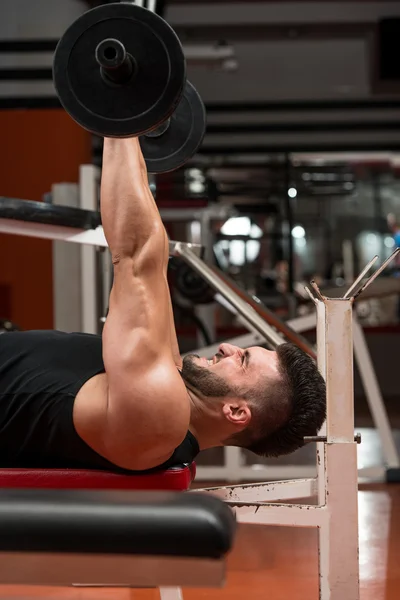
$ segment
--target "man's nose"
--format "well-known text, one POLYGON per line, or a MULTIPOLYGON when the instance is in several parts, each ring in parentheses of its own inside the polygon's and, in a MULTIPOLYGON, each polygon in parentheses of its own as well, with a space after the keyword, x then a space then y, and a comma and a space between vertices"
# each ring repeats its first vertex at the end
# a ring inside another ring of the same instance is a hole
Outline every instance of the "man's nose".
POLYGON ((226 343, 219 345, 219 353, 223 355, 225 357, 230 356, 236 352, 237 351, 237 347, 226 343))

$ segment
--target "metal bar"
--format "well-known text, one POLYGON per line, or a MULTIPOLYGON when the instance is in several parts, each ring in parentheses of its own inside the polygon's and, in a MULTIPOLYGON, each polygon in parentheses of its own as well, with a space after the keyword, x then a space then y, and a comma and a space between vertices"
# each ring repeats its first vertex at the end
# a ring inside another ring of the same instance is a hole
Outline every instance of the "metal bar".
MULTIPOLYGON (((319 551, 320 600, 359 600, 359 586, 358 503, 357 458, 357 445, 353 442, 345 443, 325 444, 325 475, 327 519, 318 530, 319 551)), ((351 369, 347 369, 346 374, 351 375, 351 369)), ((328 375, 328 386, 330 377, 328 375)))
POLYGON ((372 360, 366 341, 363 330, 356 317, 353 318, 353 326, 354 352, 364 390, 373 419, 375 425, 378 431, 386 466, 396 468, 400 467, 400 461, 390 424, 372 360))
POLYGON ((325 506, 305 505, 275 504, 269 504, 256 503, 252 504, 234 505, 233 507, 238 523, 286 526, 305 527, 320 527, 327 521, 328 515, 325 506))
POLYGON ((351 295, 357 287, 362 280, 366 274, 375 263, 379 256, 375 255, 371 261, 367 264, 354 282, 346 292, 343 297, 343 299, 350 298, 351 295))
MULTIPOLYGON (((318 442, 327 443, 328 441, 327 436, 323 436, 320 435, 316 436, 308 436, 304 437, 304 443, 316 443, 314 442, 320 443, 318 442)), ((354 441, 358 444, 360 444, 362 440, 361 439, 361 434, 359 433, 354 436, 354 441)))
POLYGON ((175 588, 161 587, 159 588, 160 600, 183 600, 183 596, 181 588, 175 588))
MULTIPOLYGON (((357 461, 357 446, 354 442, 353 350, 352 319, 353 299, 344 300, 324 299, 325 311, 321 311, 319 326, 322 327, 322 317, 324 317, 327 400, 327 415, 326 428, 328 443, 323 445, 324 457, 323 485, 328 518, 319 529, 319 556, 320 600, 359 600, 358 527, 358 506, 357 502, 358 484, 357 461)), ((319 490, 323 486, 319 480, 319 490)))
POLYGON ((324 300, 324 296, 322 295, 320 290, 318 286, 315 281, 311 281, 310 284, 319 300, 323 301, 324 300))
POLYGON ((369 278, 355 295, 354 297, 356 298, 366 289, 370 286, 373 282, 394 259, 400 252, 400 248, 397 248, 389 258, 385 260, 382 264, 373 275, 369 278))
POLYGON ((332 299, 326 299, 324 303, 326 308, 325 326, 326 344, 327 406, 327 434, 328 442, 354 442, 354 412, 353 381, 353 348, 352 325, 352 300, 332 299))
POLYGON ((296 498, 296 499, 313 497, 316 493, 316 479, 311 478, 309 479, 302 479, 281 481, 229 486, 205 488, 200 490, 198 488, 195 492, 206 492, 215 495, 225 501, 256 502, 260 501, 265 502, 276 502, 296 498))

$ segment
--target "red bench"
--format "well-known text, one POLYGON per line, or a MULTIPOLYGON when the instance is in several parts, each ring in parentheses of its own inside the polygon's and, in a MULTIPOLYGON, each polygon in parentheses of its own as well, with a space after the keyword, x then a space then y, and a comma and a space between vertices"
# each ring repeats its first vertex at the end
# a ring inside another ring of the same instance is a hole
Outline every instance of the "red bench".
POLYGON ((16 469, 12 468, 0 469, 0 488, 10 488, 61 489, 124 490, 187 491, 195 477, 196 471, 195 462, 190 465, 185 465, 158 472, 136 475, 124 475, 101 471, 65 469, 16 469))

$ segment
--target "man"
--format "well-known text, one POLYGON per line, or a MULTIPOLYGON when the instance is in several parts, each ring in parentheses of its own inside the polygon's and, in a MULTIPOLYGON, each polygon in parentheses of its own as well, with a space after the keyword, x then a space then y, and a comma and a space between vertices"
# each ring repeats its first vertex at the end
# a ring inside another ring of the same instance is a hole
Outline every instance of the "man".
POLYGON ((168 239, 148 184, 147 174, 138 139, 105 139, 101 194, 102 222, 114 265, 114 277, 107 319, 102 337, 49 331, 7 333, 0 338, 0 465, 44 468, 61 467, 143 471, 192 461, 200 450, 223 445, 243 446, 261 455, 274 456, 290 452, 303 445, 303 436, 316 434, 325 419, 325 384, 313 361, 296 347, 284 343, 275 353, 258 347, 245 350, 223 343, 212 361, 191 355, 181 361, 174 326, 167 277, 168 239))

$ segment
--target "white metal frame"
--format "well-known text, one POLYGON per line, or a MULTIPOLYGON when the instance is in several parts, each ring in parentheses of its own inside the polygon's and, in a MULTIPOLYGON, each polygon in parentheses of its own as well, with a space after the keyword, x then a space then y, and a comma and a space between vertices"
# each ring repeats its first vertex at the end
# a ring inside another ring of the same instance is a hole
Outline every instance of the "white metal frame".
POLYGON ((353 363, 352 326, 352 310, 353 298, 329 299, 319 295, 314 300, 317 311, 318 364, 327 384, 327 417, 326 424, 320 434, 326 436, 326 442, 317 444, 317 451, 319 455, 317 477, 313 479, 274 482, 264 484, 218 488, 210 488, 203 490, 217 495, 232 506, 239 522, 246 523, 306 527, 317 527, 319 534, 319 600, 359 600, 358 527, 358 505, 357 446, 354 440, 353 363), (277 500, 287 500, 293 498, 307 498, 317 495, 317 504, 279 504, 277 500))

